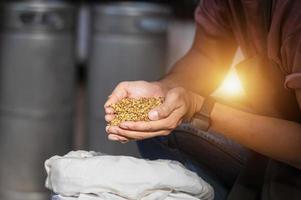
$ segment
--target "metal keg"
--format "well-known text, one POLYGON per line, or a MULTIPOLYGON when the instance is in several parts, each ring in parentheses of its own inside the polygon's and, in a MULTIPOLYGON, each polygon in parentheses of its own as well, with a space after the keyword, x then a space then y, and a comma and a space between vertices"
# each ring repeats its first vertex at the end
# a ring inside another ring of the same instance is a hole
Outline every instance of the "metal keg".
POLYGON ((71 149, 72 141, 73 112, 75 87, 74 28, 75 10, 72 6, 62 3, 22 3, 9 3, 1 7, 0 59, 0 151, 1 155, 0 170, 0 200, 45 200, 51 197, 44 187, 45 176, 44 169, 44 160, 56 154, 64 154, 71 149))
POLYGON ((92 35, 88 71, 88 149, 100 151, 111 154, 133 155, 138 156, 136 143, 122 144, 108 141, 105 131, 106 123, 104 119, 104 111, 103 106, 108 96, 117 84, 122 81, 139 80, 153 81, 162 77, 165 72, 167 48, 167 29, 169 14, 169 9, 161 5, 150 3, 133 2, 119 3, 115 2, 94 7, 92 13, 92 35))

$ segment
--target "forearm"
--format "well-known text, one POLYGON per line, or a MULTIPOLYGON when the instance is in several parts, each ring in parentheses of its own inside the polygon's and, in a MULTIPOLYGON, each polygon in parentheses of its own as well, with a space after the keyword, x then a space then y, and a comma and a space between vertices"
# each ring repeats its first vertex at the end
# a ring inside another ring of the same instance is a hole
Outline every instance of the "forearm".
POLYGON ((228 137, 249 148, 264 155, 268 156, 274 159, 285 162, 300 169, 301 169, 301 126, 297 123, 285 120, 262 116, 257 115, 245 112, 217 103, 212 112, 212 128, 228 137))
POLYGON ((237 45, 234 39, 230 37, 222 38, 213 38, 215 39, 208 38, 204 31, 200 28, 197 28, 196 35, 193 44, 191 48, 186 55, 175 64, 172 69, 160 82, 164 85, 168 87, 172 88, 180 86, 199 94, 206 96, 213 92, 212 91, 216 89, 223 79, 225 75, 228 71, 232 62, 235 53, 237 48, 237 45))
POLYGON ((185 56, 176 63, 172 69, 160 82, 167 86, 171 88, 178 87, 183 87, 198 94, 207 95, 213 92, 217 87, 222 80, 229 67, 214 67, 215 64, 210 61, 206 58, 198 51, 192 48, 185 56))

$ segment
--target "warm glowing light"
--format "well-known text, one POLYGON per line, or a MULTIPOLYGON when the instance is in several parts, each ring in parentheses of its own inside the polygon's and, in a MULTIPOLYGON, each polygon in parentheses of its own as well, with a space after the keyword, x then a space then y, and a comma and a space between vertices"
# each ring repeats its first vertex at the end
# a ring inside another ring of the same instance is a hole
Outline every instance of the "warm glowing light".
POLYGON ((244 95, 244 91, 240 81, 235 70, 231 70, 227 76, 226 77, 222 84, 218 89, 215 94, 215 95, 223 97, 238 97, 244 95))

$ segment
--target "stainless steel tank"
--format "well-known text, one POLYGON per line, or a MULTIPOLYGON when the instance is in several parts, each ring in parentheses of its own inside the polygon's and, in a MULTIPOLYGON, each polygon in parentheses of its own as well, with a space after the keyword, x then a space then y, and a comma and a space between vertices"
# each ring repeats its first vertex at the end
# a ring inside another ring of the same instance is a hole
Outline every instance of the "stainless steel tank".
POLYGON ((108 141, 105 131, 106 122, 104 120, 104 113, 103 106, 108 96, 119 82, 127 80, 142 80, 153 81, 158 79, 165 73, 166 61, 167 29, 169 14, 169 9, 164 6, 150 3, 129 2, 127 3, 117 3, 105 4, 94 7, 92 13, 92 30, 91 49, 88 68, 88 147, 92 150, 96 150, 112 154, 138 155, 136 144, 132 143, 126 145, 108 141))
POLYGON ((74 26, 75 11, 72 6, 61 3, 27 3, 9 3, 1 7, 0 60, 0 151, 1 155, 0 168, 0 200, 45 200, 50 198, 49 194, 44 187, 45 176, 43 162, 48 158, 56 154, 63 154, 71 149, 72 137, 74 94, 75 89, 74 26))

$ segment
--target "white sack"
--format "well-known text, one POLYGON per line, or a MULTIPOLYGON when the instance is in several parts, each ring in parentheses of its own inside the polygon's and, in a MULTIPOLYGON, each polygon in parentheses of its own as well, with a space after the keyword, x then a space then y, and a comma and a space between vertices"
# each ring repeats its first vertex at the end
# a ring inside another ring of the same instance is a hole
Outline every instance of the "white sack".
POLYGON ((199 177, 195 173, 188 170, 179 162, 167 160, 160 160, 152 161, 124 156, 112 156, 104 155, 99 153, 82 151, 71 152, 62 157, 58 156, 54 156, 45 162, 45 166, 48 176, 46 182, 46 187, 59 195, 60 199, 65 200, 195 200, 199 199, 206 200, 212 200, 214 196, 213 190, 211 186, 199 177))

